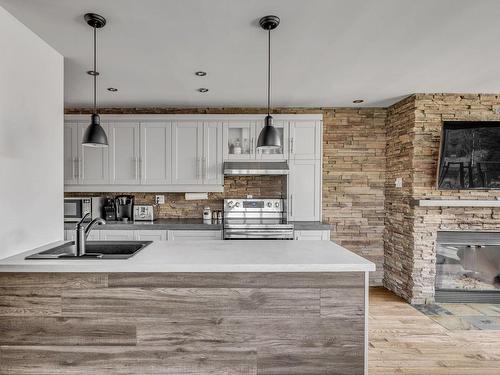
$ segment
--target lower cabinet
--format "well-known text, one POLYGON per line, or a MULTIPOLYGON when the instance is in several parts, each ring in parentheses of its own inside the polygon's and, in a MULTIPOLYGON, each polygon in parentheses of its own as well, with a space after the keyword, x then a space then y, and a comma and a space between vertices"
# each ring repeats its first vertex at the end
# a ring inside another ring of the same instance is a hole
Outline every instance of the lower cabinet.
POLYGON ((100 236, 99 240, 104 241, 131 241, 135 240, 135 231, 133 230, 99 230, 100 236))
POLYGON ((168 230, 168 241, 196 241, 217 240, 222 240, 222 231, 214 230, 168 230))
POLYGON ((135 230, 135 240, 144 241, 166 241, 167 239, 167 231, 165 230, 135 230))
POLYGON ((294 231, 294 239, 297 240, 330 240, 330 231, 328 230, 309 230, 297 231, 298 230, 294 231))

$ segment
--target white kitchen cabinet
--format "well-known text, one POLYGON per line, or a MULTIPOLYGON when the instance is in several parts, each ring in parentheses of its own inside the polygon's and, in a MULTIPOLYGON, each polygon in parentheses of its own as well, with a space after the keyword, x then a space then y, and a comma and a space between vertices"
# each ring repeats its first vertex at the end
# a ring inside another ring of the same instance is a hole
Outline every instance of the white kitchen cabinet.
MULTIPOLYGON (((80 181, 79 184, 88 185, 96 185, 109 184, 109 163, 108 156, 109 152, 107 147, 94 147, 81 145, 81 141, 88 126, 89 125, 80 123, 78 127, 78 142, 79 146, 78 167, 80 181)), ((109 132, 109 126, 105 123, 100 123, 107 135, 109 132)))
POLYGON ((150 123, 145 122, 140 124, 140 164, 139 168, 141 184, 150 185, 162 185, 169 184, 173 181, 171 177, 172 153, 171 144, 172 140, 171 129, 171 123, 158 123, 154 122, 150 123))
POLYGON ((205 122, 203 125, 203 139, 202 162, 202 183, 209 185, 223 185, 223 127, 221 122, 205 122))
POLYGON ((222 231, 216 230, 168 230, 168 241, 199 241, 222 240, 222 231))
MULTIPOLYGON (((289 144, 288 146, 289 132, 289 126, 287 121, 281 120, 274 120, 273 125, 276 129, 279 135, 281 142, 282 147, 277 149, 264 150, 256 149, 256 159, 260 161, 271 160, 287 160, 288 158, 289 144)), ((258 122, 256 129, 255 139, 258 140, 259 135, 261 131, 264 126, 264 120, 258 122)))
POLYGON ((328 230, 295 230, 294 233, 294 239, 297 240, 330 240, 330 231, 328 230))
POLYGON ((79 148, 81 145, 81 141, 79 144, 78 134, 79 124, 76 122, 73 122, 64 124, 64 185, 77 185, 79 182, 78 160, 79 154, 79 148))
POLYGON ((224 123, 224 160, 250 160, 255 159, 256 141, 255 135, 256 129, 256 120, 230 120, 224 123))
POLYGON ((100 234, 100 240, 105 241, 134 241, 135 239, 135 230, 99 230, 100 234))
POLYGON ((289 220, 302 221, 321 221, 321 160, 296 160, 290 162, 290 173, 288 179, 288 216, 289 220))
POLYGON ((111 176, 110 180, 111 184, 135 185, 140 183, 140 155, 139 148, 140 124, 136 122, 117 122, 115 123, 110 123, 109 128, 108 135, 111 176))
POLYGON ((202 173, 202 154, 203 130, 198 122, 177 122, 172 125, 172 170, 173 172, 172 183, 177 184, 200 184, 202 173))
POLYGON ((292 121, 289 121, 289 151, 290 159, 299 160, 321 159, 321 152, 322 126, 321 121, 307 120, 296 120, 292 121))
POLYGON ((165 230, 135 230, 134 236, 135 240, 140 241, 166 241, 167 239, 167 231, 165 230))

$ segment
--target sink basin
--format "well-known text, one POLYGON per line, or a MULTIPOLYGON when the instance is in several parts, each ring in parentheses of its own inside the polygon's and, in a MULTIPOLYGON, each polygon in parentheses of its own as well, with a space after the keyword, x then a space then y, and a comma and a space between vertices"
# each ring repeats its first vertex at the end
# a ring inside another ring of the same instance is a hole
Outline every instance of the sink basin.
POLYGON ((28 256, 24 259, 108 259, 127 259, 133 256, 153 242, 151 241, 86 241, 86 255, 78 257, 74 255, 76 251, 74 242, 69 242, 47 250, 28 256))

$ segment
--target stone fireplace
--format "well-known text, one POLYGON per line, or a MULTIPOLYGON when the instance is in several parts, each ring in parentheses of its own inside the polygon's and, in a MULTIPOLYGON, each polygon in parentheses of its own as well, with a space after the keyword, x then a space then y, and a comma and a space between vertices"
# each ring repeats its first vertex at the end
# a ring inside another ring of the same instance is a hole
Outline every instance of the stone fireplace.
POLYGON ((500 120, 500 95, 450 94, 416 94, 401 101, 388 109, 387 125, 385 205, 384 260, 384 285, 411 303, 425 303, 434 302, 436 295, 436 281, 438 232, 449 231, 500 232, 500 208, 498 204, 499 190, 437 190, 436 182, 442 121, 500 120), (463 203, 456 205, 443 203, 448 200, 454 200, 463 203), (396 178, 402 178, 402 187, 395 186, 396 178), (424 205, 426 201, 439 202, 432 205, 424 205))

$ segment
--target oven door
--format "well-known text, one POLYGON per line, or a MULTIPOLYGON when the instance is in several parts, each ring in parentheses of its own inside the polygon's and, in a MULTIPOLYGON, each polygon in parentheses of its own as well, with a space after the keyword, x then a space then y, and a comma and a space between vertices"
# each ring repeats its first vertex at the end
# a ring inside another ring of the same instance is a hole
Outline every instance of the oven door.
POLYGON ((253 229, 243 228, 239 229, 235 228, 229 229, 224 229, 224 239, 265 239, 270 240, 274 239, 278 240, 293 240, 293 229, 253 229))
POLYGON ((85 214, 91 210, 91 198, 64 198, 64 222, 76 222, 80 221, 85 214))

